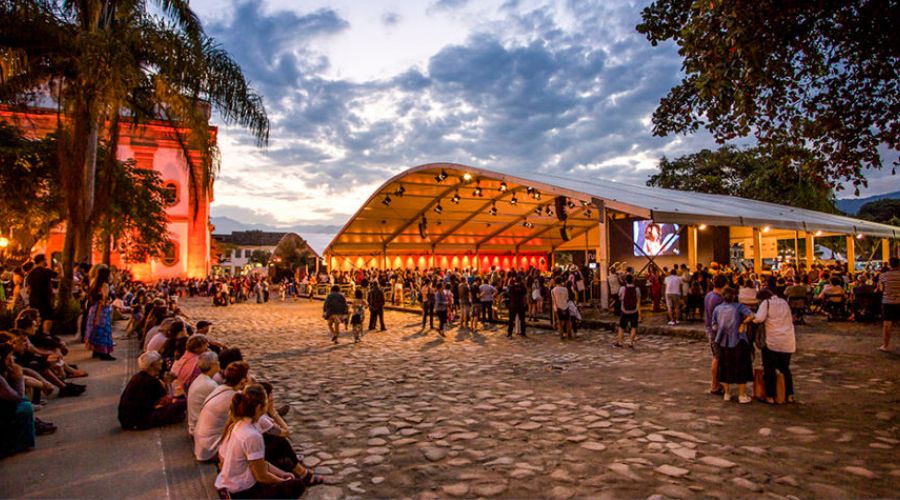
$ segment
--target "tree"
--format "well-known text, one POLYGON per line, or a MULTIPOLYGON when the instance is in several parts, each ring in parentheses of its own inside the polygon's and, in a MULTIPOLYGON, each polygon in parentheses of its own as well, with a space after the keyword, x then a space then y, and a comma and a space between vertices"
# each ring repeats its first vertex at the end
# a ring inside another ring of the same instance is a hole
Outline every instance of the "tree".
POLYGON ((272 252, 262 249, 257 249, 252 251, 248 261, 251 263, 256 263, 262 266, 267 266, 272 255, 272 252))
MULTIPOLYGON (((11 250, 13 256, 24 260, 38 241, 48 236, 51 230, 64 220, 63 189, 57 161, 58 141, 55 133, 36 140, 25 138, 16 127, 0 121, 0 216, 5 228, 12 229, 11 250)), ((161 176, 155 171, 135 167, 134 161, 116 161, 113 199, 101 217, 95 235, 105 250, 104 262, 109 264, 109 242, 116 241, 127 262, 139 262, 161 255, 169 242, 161 176)), ((101 142, 97 155, 105 162, 109 155, 107 146, 101 142)))
POLYGON ((273 255, 273 261, 276 267, 276 274, 275 279, 279 279, 286 275, 293 275, 296 270, 313 263, 315 259, 315 254, 310 248, 306 241, 294 233, 288 233, 283 237, 274 250, 273 255))
POLYGON ((900 199, 882 199, 869 202, 861 206, 857 215, 859 218, 885 224, 900 225, 900 199))
POLYGON ((675 42, 683 59, 684 79, 663 98, 653 116, 653 132, 657 135, 693 132, 705 126, 720 143, 753 134, 760 144, 810 149, 814 162, 809 172, 840 190, 845 180, 865 187, 863 168, 881 168, 883 163, 879 149, 882 145, 894 153, 900 151, 900 22, 896 0, 826 0, 814 2, 693 0, 657 0, 642 11, 642 23, 636 27, 653 45, 670 40, 675 42))
MULTIPOLYGON (((63 251, 63 273, 59 294, 67 298, 71 292, 73 263, 90 254, 92 227, 96 222, 95 179, 97 175, 97 148, 102 129, 107 130, 113 152, 117 148, 120 115, 134 121, 162 118, 169 121, 190 165, 190 187, 195 193, 210 187, 216 168, 216 150, 208 132, 208 107, 199 103, 208 102, 226 122, 247 127, 262 145, 268 138, 268 121, 261 99, 250 87, 237 64, 206 35, 186 0, 86 0, 78 2, 47 0, 0 0, 0 79, 0 99, 8 103, 29 104, 49 93, 61 110, 59 125, 61 176, 66 205, 66 238, 63 251), (200 152, 200 174, 193 168, 192 149, 200 152)), ((106 170, 99 186, 101 208, 108 206, 114 172, 106 170)))
POLYGON ((831 188, 810 172, 812 161, 811 154, 803 150, 791 150, 787 148, 769 148, 759 147, 741 150, 733 146, 725 146, 715 151, 705 149, 700 152, 670 160, 664 157, 659 161, 660 172, 651 176, 647 182, 649 186, 735 196, 831 213, 838 213, 831 188))
POLYGON ((0 222, 0 231, 5 236, 11 236, 6 255, 16 260, 23 260, 28 257, 31 249, 37 242, 47 236, 52 228, 60 224, 64 218, 62 207, 56 137, 52 135, 38 140, 31 140, 23 136, 17 128, 0 121, 0 222))

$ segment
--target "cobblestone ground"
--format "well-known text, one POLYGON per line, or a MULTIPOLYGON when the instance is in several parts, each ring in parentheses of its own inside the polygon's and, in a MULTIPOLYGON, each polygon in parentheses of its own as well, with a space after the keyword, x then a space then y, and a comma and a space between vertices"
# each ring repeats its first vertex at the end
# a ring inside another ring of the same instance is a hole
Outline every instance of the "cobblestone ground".
POLYGON ((293 406, 287 418, 305 463, 327 477, 329 485, 313 489, 310 498, 389 497, 441 497, 644 498, 655 495, 672 498, 797 497, 803 498, 900 497, 900 467, 897 404, 898 356, 875 352, 877 328, 865 339, 825 333, 800 335, 793 365, 799 404, 774 406, 757 403, 741 405, 706 394, 709 361, 706 343, 685 338, 651 336, 639 339, 636 350, 612 348, 610 332, 584 331, 575 342, 562 343, 551 331, 509 340, 499 325, 474 336, 453 329, 444 339, 421 333, 414 315, 387 312, 388 332, 371 332, 357 345, 343 332, 338 346, 330 343, 319 302, 248 304, 213 309, 204 298, 185 300, 185 311, 195 320, 212 319, 215 337, 242 349, 256 377, 276 382, 276 398, 293 406))

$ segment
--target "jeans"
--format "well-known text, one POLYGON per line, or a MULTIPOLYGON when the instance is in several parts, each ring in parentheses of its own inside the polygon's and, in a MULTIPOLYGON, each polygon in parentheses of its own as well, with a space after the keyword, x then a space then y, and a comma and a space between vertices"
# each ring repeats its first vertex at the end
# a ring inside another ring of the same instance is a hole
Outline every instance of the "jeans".
POLYGON ((448 312, 449 311, 446 309, 436 311, 439 321, 439 325, 438 329, 442 332, 444 329, 447 322, 448 312))
POLYGON ((776 370, 783 374, 785 386, 785 397, 794 395, 792 377, 790 366, 791 353, 785 353, 772 351, 767 348, 762 348, 762 355, 766 397, 775 398, 776 394, 776 370))
POLYGON ((521 329, 520 334, 525 336, 525 319, 526 311, 523 309, 519 310, 509 310, 508 335, 512 335, 515 327, 516 319, 517 317, 520 321, 521 329))
POLYGON ((380 308, 376 309, 370 308, 369 311, 370 312, 368 328, 370 330, 374 330, 376 327, 376 320, 379 320, 380 324, 380 329, 385 331, 384 314, 384 309, 380 308))
POLYGON ((487 324, 486 323, 493 320, 493 307, 492 309, 493 301, 481 301, 482 310, 481 313, 482 317, 481 318, 483 323, 487 324))
POLYGON ((426 324, 427 319, 429 323, 429 328, 434 328, 434 303, 423 303, 423 308, 422 327, 425 328, 426 324))

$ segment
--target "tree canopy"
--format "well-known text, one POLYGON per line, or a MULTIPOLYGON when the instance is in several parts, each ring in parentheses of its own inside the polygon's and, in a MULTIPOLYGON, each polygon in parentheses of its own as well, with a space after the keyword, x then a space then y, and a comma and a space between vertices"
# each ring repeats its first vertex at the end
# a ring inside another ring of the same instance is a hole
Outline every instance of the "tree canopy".
POLYGON ((715 151, 705 149, 699 152, 670 160, 664 157, 659 162, 660 172, 651 176, 647 183, 649 186, 735 196, 832 213, 838 212, 832 191, 829 186, 810 173, 810 153, 803 150, 777 149, 759 147, 741 150, 733 146, 725 146, 715 151))
POLYGON ((897 0, 852 0, 792 1, 656 0, 642 11, 642 23, 636 27, 653 45, 674 40, 683 59, 684 79, 662 99, 652 118, 655 135, 693 132, 705 126, 720 143, 753 134, 761 145, 775 145, 809 149, 815 162, 810 172, 841 191, 843 182, 866 186, 863 169, 883 167, 880 146, 895 154, 900 152, 900 23, 897 0))
POLYGON ((900 199, 882 199, 869 202, 861 206, 857 216, 863 219, 886 224, 900 225, 900 199))

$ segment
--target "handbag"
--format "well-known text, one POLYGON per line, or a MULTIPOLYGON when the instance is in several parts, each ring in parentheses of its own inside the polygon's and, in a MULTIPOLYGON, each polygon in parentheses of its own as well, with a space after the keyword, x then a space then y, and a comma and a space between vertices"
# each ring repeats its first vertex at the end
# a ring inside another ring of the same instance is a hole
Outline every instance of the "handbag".
POLYGON ((766 398, 764 378, 764 370, 761 368, 755 368, 753 371, 753 397, 760 400, 764 400, 766 398))

